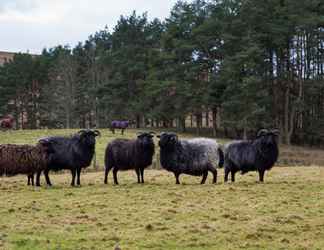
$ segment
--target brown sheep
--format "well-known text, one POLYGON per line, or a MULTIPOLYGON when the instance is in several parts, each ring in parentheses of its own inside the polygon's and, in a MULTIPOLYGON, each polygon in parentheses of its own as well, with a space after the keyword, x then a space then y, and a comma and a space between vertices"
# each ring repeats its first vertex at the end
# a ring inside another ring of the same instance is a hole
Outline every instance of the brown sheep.
POLYGON ((33 185, 33 177, 35 173, 37 174, 36 181, 36 185, 39 186, 40 184, 40 174, 45 168, 47 164, 48 160, 48 148, 46 142, 41 140, 38 144, 34 146, 30 145, 26 145, 4 144, 0 145, 0 176, 12 176, 20 174, 26 174, 28 177, 28 183, 31 181, 33 185))

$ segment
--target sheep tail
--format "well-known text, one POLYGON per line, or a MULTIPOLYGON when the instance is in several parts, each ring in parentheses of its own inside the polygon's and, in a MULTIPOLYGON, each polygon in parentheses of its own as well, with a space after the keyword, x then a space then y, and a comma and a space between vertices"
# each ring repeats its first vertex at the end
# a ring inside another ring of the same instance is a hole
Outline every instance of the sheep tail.
POLYGON ((219 160, 218 166, 221 168, 224 166, 224 153, 221 148, 218 148, 219 160))

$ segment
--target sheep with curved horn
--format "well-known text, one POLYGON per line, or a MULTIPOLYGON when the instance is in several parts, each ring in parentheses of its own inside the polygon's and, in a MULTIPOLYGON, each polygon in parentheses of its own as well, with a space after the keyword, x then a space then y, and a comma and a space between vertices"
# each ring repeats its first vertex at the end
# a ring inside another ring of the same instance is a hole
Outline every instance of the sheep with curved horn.
POLYGON ((257 134, 256 139, 252 140, 244 140, 231 143, 226 146, 225 155, 224 172, 224 181, 227 182, 229 173, 231 173, 231 179, 233 183, 235 180, 235 173, 239 171, 244 174, 250 171, 258 171, 259 175, 259 181, 262 182, 264 181, 264 177, 265 171, 269 171, 274 165, 278 158, 279 153, 278 144, 278 140, 277 142, 279 132, 278 130, 274 130, 260 129, 257 134))
POLYGON ((80 174, 82 169, 89 166, 93 158, 95 151, 96 137, 100 135, 100 132, 97 130, 83 129, 71 137, 67 137, 57 136, 45 138, 42 140, 46 140, 50 148, 51 153, 49 155, 49 162, 45 171, 44 172, 45 178, 48 185, 52 185, 50 180, 48 174, 50 170, 57 171, 65 169, 71 170, 72 178, 71 185, 74 186, 75 184, 75 177, 77 177, 77 185, 80 185, 80 174))
POLYGON ((137 139, 116 139, 109 143, 107 146, 105 154, 105 174, 104 183, 108 183, 108 175, 110 170, 113 169, 114 184, 118 184, 117 174, 119 170, 129 170, 134 169, 137 175, 138 183, 144 183, 144 169, 151 165, 154 153, 154 147, 153 134, 146 132, 137 132, 137 139))
POLYGON ((176 180, 176 184, 180 184, 179 177, 182 174, 186 174, 196 176, 203 176, 200 184, 204 184, 210 171, 213 175, 213 183, 217 183, 217 174, 216 165, 222 168, 223 162, 223 153, 219 145, 215 140, 206 138, 198 138, 187 140, 179 139, 175 133, 167 132, 158 136, 160 139, 159 143, 160 149, 160 161, 163 168, 174 173, 176 180))

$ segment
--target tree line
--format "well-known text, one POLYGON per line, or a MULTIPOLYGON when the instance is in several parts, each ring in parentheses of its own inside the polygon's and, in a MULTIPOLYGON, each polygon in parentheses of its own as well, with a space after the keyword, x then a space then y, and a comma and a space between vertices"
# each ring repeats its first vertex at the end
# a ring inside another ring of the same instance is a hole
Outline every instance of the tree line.
POLYGON ((261 127, 279 128, 283 143, 292 143, 317 145, 324 142, 324 3, 320 0, 303 1, 299 0, 214 0, 210 1, 196 0, 191 2, 179 1, 174 5, 168 18, 149 20, 146 13, 139 15, 135 12, 128 16, 121 16, 112 31, 105 27, 74 47, 60 46, 43 50, 42 55, 34 57, 28 54, 17 54, 13 60, 0 67, 0 114, 13 113, 18 127, 31 128, 42 128, 107 127, 112 119, 130 119, 139 127, 173 127, 181 131, 188 129, 188 117, 192 118, 198 134, 207 123, 211 134, 245 138, 261 127))

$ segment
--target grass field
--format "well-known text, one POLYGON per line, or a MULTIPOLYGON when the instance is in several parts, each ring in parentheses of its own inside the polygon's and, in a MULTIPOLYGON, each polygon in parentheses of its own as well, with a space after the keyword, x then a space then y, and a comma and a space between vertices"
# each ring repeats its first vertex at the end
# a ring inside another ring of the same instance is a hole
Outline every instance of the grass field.
MULTIPOLYGON (((23 176, 0 178, 0 249, 113 249, 118 242, 122 250, 131 249, 182 249, 186 250, 207 249, 324 249, 324 168, 313 166, 309 167, 276 167, 266 175, 264 184, 258 184, 256 172, 242 176, 238 175, 236 184, 223 184, 223 170, 219 170, 219 184, 213 186, 210 175, 205 185, 200 185, 200 177, 181 176, 182 185, 175 185, 175 180, 172 174, 159 170, 147 170, 145 175, 146 183, 142 185, 136 183, 136 176, 134 172, 120 172, 119 177, 121 185, 117 186, 112 185, 112 178, 110 174, 108 186, 103 184, 103 171, 83 173, 81 177, 82 188, 70 188, 70 173, 50 175, 55 187, 30 187, 26 185, 27 178, 23 176)), ((0 135, 0 143, 34 143, 38 137, 55 134, 70 134, 71 131, 17 131, 0 135)), ((114 138, 108 131, 104 131, 103 135, 98 141, 97 152, 99 165, 102 166, 103 153, 107 141, 114 138)), ((127 136, 132 137, 136 131, 130 131, 127 136)))

